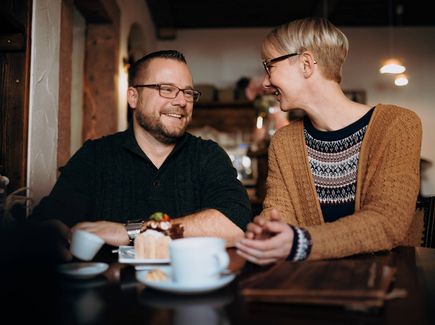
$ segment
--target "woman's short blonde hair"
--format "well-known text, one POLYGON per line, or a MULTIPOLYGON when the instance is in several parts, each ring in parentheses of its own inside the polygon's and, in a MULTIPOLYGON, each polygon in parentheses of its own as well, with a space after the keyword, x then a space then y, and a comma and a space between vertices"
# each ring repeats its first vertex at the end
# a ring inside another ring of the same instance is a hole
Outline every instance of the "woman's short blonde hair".
POLYGON ((340 83, 342 78, 342 67, 348 52, 348 41, 346 35, 325 18, 316 17, 304 18, 306 19, 295 20, 283 25, 277 27, 269 33, 263 42, 262 47, 262 55, 264 59, 269 58, 271 48, 284 54, 296 52, 300 54, 306 51, 312 52, 317 63, 324 77, 329 80, 333 80, 340 83))

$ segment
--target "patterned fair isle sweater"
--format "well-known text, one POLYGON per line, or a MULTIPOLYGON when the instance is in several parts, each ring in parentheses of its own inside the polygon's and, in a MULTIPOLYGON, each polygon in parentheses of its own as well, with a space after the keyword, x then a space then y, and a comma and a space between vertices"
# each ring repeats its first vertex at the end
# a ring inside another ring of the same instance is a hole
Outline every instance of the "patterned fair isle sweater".
POLYGON ((311 235, 312 247, 309 259, 337 258, 356 254, 387 250, 403 244, 415 233, 422 233, 422 223, 412 224, 421 219, 415 219, 416 201, 420 183, 420 155, 422 131, 420 120, 416 114, 410 110, 391 105, 377 104, 374 110, 361 144, 357 170, 354 212, 333 222, 325 222, 319 201, 308 157, 307 147, 305 141, 303 120, 293 121, 276 132, 269 147, 269 163, 267 183, 267 192, 264 204, 265 211, 271 208, 277 208, 285 222, 295 226, 305 228, 311 235))
POLYGON ((308 118, 304 118, 304 134, 308 152, 308 156, 316 188, 317 193, 325 222, 331 222, 347 215, 351 215, 354 211, 358 162, 361 144, 373 111, 373 108, 357 121, 342 129, 330 132, 325 132, 316 130, 308 118))

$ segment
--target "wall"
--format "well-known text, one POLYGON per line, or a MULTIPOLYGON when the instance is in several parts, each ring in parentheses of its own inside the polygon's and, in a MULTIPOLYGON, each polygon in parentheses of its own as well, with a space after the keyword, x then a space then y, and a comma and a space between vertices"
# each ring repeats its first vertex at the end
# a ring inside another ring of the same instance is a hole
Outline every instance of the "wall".
POLYGON ((117 2, 121 12, 120 29, 120 51, 119 74, 118 114, 118 130, 123 130, 127 128, 127 100, 128 74, 124 64, 124 60, 128 59, 128 40, 131 27, 140 28, 143 35, 144 35, 143 46, 143 54, 154 50, 156 44, 155 31, 146 1, 142 0, 117 0, 117 2))
POLYGON ((60 24, 61 2, 56 0, 40 0, 33 2, 31 54, 29 108, 28 160, 27 175, 27 186, 31 188, 34 200, 37 201, 50 191, 56 179, 56 160, 58 133, 59 60, 60 24))
MULTIPOLYGON (((434 148, 435 130, 435 84, 434 80, 435 66, 435 27, 427 28, 398 28, 394 30, 394 52, 403 56, 408 70, 410 83, 405 87, 397 87, 392 84, 393 80, 390 76, 380 75, 378 71, 381 60, 389 55, 390 49, 387 45, 389 41, 389 28, 342 28, 343 32, 348 36, 350 44, 350 52, 343 71, 343 89, 363 89, 367 91, 367 104, 374 105, 379 102, 386 103, 392 103, 412 109, 422 118, 423 132, 422 157, 431 160, 434 164, 426 172, 427 179, 422 182, 422 190, 424 195, 435 194, 435 152, 434 148)), ((211 83, 219 87, 233 86, 238 79, 243 76, 250 77, 263 74, 260 55, 260 49, 261 41, 270 29, 212 29, 208 30, 179 30, 177 39, 172 41, 157 41, 157 49, 175 48, 183 52, 191 68, 196 83, 211 83)))
POLYGON ((83 142, 82 136, 83 116, 83 80, 85 56, 85 41, 86 23, 84 18, 80 12, 74 8, 73 33, 72 69, 71 92, 71 155, 75 153, 81 146, 83 142))

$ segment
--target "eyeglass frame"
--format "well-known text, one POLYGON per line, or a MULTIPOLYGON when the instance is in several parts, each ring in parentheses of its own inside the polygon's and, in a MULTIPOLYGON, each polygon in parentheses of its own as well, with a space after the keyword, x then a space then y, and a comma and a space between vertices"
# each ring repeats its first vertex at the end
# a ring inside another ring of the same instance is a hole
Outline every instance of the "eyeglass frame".
POLYGON ((301 53, 294 52, 296 53, 291 53, 287 54, 277 57, 271 59, 263 60, 262 63, 265 70, 268 76, 271 76, 270 69, 271 64, 282 61, 286 59, 300 54, 301 53))
POLYGON ((186 94, 185 91, 192 91, 193 93, 193 103, 199 102, 198 101, 201 95, 201 92, 197 90, 189 88, 182 89, 172 84, 160 83, 156 84, 140 84, 134 85, 131 87, 136 88, 142 88, 142 87, 154 89, 159 91, 159 95, 164 98, 171 99, 173 99, 177 97, 180 91, 183 93, 184 99, 187 101, 191 101, 186 98, 186 94), (175 93, 174 97, 169 97, 166 95, 162 95, 161 88, 163 86, 167 86, 175 88, 179 90, 175 93))

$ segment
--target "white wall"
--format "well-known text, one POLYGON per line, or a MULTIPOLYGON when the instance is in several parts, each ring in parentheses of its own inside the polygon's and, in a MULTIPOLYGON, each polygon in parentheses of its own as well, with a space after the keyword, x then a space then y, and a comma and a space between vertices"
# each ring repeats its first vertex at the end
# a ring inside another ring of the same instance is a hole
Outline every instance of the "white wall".
POLYGON ((180 51, 184 54, 192 72, 195 83, 210 83, 222 88, 234 85, 237 80, 244 75, 248 77, 263 74, 263 69, 261 63, 260 49, 262 40, 270 30, 257 28, 258 29, 212 29, 190 30, 178 30, 177 40, 169 41, 158 41, 157 46, 158 49, 175 49, 180 51))
MULTIPOLYGON (((435 152, 434 148, 435 132, 435 27, 427 28, 399 28, 394 30, 394 53, 402 56, 408 71, 410 84, 405 87, 397 87, 393 85, 391 76, 380 75, 378 71, 381 60, 387 57, 390 53, 388 28, 342 28, 343 32, 348 36, 350 44, 350 52, 343 71, 343 89, 362 89, 367 91, 367 103, 373 105, 380 102, 396 104, 413 110, 421 117, 423 126, 423 134, 422 157, 429 159, 433 162, 433 166, 427 170, 428 181, 424 181, 422 185, 423 195, 435 194, 435 152)), ((243 76, 251 77, 263 74, 260 56, 260 49, 261 41, 270 29, 211 29, 207 30, 179 30, 177 39, 172 41, 157 41, 157 49, 178 49, 184 53, 190 66, 196 83, 211 83, 219 87, 233 86, 238 79, 243 76)))
POLYGON ((83 83, 84 75, 85 53, 86 23, 84 18, 78 10, 74 8, 73 19, 72 57, 71 94, 71 136, 70 151, 72 156, 82 145, 83 141, 82 133, 83 119, 84 108, 83 105, 83 83))
POLYGON ((33 2, 31 55, 30 78, 29 111, 27 186, 31 188, 33 198, 36 202, 50 191, 56 179, 56 158, 58 134, 58 101, 59 79, 59 59, 60 25, 61 2, 57 0, 38 0, 33 2))

